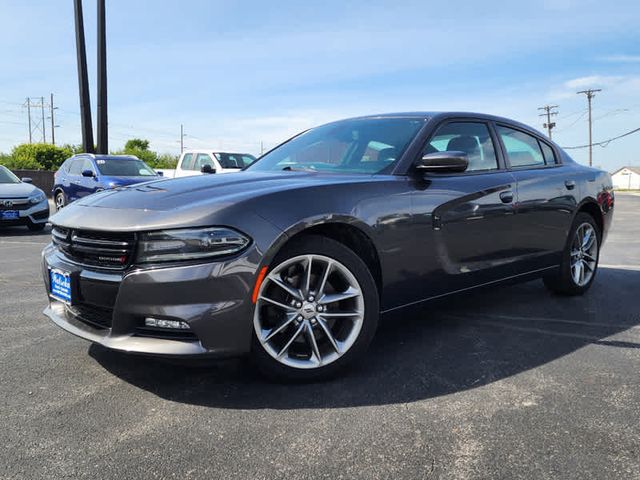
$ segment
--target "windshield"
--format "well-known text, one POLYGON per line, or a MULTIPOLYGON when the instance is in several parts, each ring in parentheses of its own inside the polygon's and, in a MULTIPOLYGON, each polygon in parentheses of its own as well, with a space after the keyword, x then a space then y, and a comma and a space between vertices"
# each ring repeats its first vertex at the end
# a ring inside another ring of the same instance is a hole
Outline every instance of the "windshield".
POLYGON ((265 155, 248 169, 254 171, 297 170, 309 170, 336 173, 361 173, 372 174, 381 172, 391 166, 398 160, 425 122, 419 118, 367 118, 361 119, 347 120, 329 124, 312 129, 288 141, 265 155))
POLYGON ((252 164, 256 158, 251 155, 247 154, 225 153, 221 152, 215 154, 222 168, 244 168, 252 164))
POLYGON ((20 179, 16 176, 9 170, 5 167, 0 165, 0 184, 15 183, 20 183, 20 179))
POLYGON ((129 177, 146 176, 155 176, 158 174, 145 164, 142 160, 128 158, 130 159, 99 159, 95 161, 101 174, 108 176, 125 176, 129 177))

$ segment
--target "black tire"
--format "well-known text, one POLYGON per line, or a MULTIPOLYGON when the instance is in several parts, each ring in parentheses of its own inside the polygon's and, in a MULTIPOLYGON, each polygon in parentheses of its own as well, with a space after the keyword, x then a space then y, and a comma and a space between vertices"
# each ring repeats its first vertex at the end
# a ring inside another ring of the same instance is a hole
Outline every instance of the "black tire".
POLYGON ((561 263, 558 269, 543 277, 543 281, 546 287, 553 292, 562 295, 571 296, 582 295, 590 288, 596 276, 600 250, 602 234, 597 224, 592 216, 584 212, 579 212, 576 216, 573 223, 564 249, 562 253, 561 263), (596 233, 597 245, 595 266, 592 274, 588 282, 583 285, 577 284, 572 275, 571 268, 571 255, 572 245, 578 228, 585 223, 590 224, 596 233))
POLYGON ((349 270, 356 279, 361 288, 364 302, 364 312, 362 326, 357 338, 351 347, 336 360, 324 366, 310 369, 302 369, 283 364, 270 355, 258 339, 256 329, 252 327, 252 341, 251 358, 252 362, 261 373, 273 380, 284 382, 304 382, 315 381, 330 378, 364 355, 372 340, 377 329, 379 314, 379 298, 376 284, 368 268, 361 258, 353 250, 338 242, 326 237, 315 235, 306 235, 288 244, 274 259, 271 263, 270 271, 289 259, 302 255, 312 254, 325 256, 338 261, 349 270))
POLYGON ((46 224, 47 223, 35 223, 29 222, 27 225, 28 229, 31 231, 38 232, 36 231, 41 231, 45 228, 46 224))
POLYGON ((55 194, 54 200, 56 211, 60 211, 59 210, 67 205, 66 197, 64 193, 65 192, 59 191, 55 194))

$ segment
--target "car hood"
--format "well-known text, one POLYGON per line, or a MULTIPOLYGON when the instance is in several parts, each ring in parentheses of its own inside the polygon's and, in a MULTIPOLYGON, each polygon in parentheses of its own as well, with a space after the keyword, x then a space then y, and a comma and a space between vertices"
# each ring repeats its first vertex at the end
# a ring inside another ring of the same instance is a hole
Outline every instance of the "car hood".
POLYGON ((215 174, 154 181, 132 186, 103 191, 86 197, 63 209, 51 218, 52 223, 65 227, 104 230, 134 231, 144 229, 179 227, 189 225, 206 225, 218 212, 231 207, 236 207, 245 201, 283 191, 309 187, 371 181, 368 175, 341 175, 310 172, 252 172, 246 171, 221 175, 215 174))
POLYGON ((34 194, 40 190, 38 188, 28 183, 0 183, 0 198, 8 198, 27 197, 34 194))

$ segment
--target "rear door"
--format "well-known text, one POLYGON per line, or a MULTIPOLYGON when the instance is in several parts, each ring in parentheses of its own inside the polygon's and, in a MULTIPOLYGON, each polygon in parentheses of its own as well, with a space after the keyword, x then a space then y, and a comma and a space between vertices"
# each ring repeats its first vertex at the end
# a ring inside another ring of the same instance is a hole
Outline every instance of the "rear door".
POLYGON ((422 155, 438 151, 464 151, 469 157, 469 166, 466 172, 458 174, 426 174, 423 182, 418 182, 413 196, 416 221, 422 224, 422 257, 424 277, 419 287, 430 296, 459 290, 505 278, 513 275, 514 246, 509 237, 513 227, 515 191, 515 180, 506 169, 495 136, 488 122, 470 120, 448 121, 439 126, 424 148, 422 155))
POLYGON ((560 164, 557 152, 545 139, 508 124, 496 124, 496 130, 509 168, 516 181, 517 202, 512 235, 514 243, 518 245, 518 257, 514 266, 519 274, 537 270, 556 265, 560 262, 560 252, 564 247, 577 203, 576 195, 577 189, 575 180, 571 178, 571 169, 560 164))

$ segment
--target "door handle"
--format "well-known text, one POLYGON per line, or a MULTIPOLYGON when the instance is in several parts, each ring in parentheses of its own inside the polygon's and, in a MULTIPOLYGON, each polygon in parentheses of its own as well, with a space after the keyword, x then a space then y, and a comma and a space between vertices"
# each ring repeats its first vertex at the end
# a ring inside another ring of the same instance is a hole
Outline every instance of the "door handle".
POLYGON ((566 188, 569 190, 571 190, 575 188, 576 184, 576 182, 572 180, 566 180, 565 183, 566 188))
POLYGON ((512 203, 514 198, 513 193, 512 191, 505 191, 499 194, 500 198, 503 203, 512 203))

